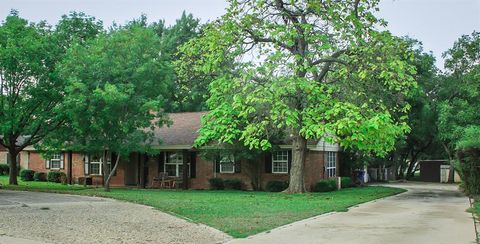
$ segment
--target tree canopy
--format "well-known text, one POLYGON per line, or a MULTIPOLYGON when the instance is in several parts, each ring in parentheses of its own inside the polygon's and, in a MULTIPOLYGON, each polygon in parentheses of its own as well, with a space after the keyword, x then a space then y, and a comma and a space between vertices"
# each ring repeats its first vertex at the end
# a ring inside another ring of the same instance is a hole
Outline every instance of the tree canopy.
MULTIPOLYGON (((57 149, 59 144, 64 147, 87 153, 102 153, 107 151, 117 154, 117 164, 120 157, 127 157, 132 151, 146 151, 153 139, 151 129, 155 126, 162 126, 167 120, 163 111, 164 104, 168 102, 170 92, 172 85, 165 77, 164 68, 169 64, 160 53, 160 40, 153 30, 137 26, 131 26, 104 34, 89 42, 85 46, 77 45, 70 49, 59 67, 61 77, 67 82, 65 93, 65 101, 62 111, 67 122, 64 130, 59 130, 51 139, 57 149)), ((109 172, 104 158, 104 165, 105 186, 108 191, 109 172)))
POLYGON ((210 112, 206 115, 197 144, 202 145, 214 140, 224 144, 240 141, 250 148, 270 149, 271 145, 270 136, 284 133, 286 140, 292 140, 294 150, 289 192, 304 192, 303 177, 304 154, 307 139, 325 139, 338 142, 345 148, 354 148, 382 155, 394 148, 395 139, 409 130, 405 116, 394 117, 393 112, 405 112, 410 108, 404 99, 416 85, 412 76, 416 69, 408 63, 413 57, 406 43, 388 33, 375 30, 374 26, 385 24, 382 20, 376 18, 374 14, 378 1, 355 1, 333 2, 309 1, 243 1, 231 0, 226 14, 207 28, 201 36, 189 42, 182 48, 184 60, 201 55, 192 69, 209 74, 216 74, 210 85, 210 97, 207 102, 210 112), (233 67, 225 69, 224 65, 233 61, 233 67))
POLYGON ((11 158, 10 183, 15 185, 17 172, 16 159, 19 152, 28 146, 37 144, 44 138, 62 125, 64 121, 58 113, 63 100, 64 81, 58 78, 58 74, 56 70, 56 65, 74 40, 85 40, 95 37, 100 30, 102 26, 95 24, 95 19, 84 15, 77 15, 73 13, 68 16, 64 16, 57 26, 53 30, 43 22, 36 24, 21 18, 16 11, 12 11, 0 27, 0 121, 0 144, 8 149, 11 158), (81 28, 92 25, 89 33, 66 31, 72 29, 73 23, 78 21, 75 28, 81 28))

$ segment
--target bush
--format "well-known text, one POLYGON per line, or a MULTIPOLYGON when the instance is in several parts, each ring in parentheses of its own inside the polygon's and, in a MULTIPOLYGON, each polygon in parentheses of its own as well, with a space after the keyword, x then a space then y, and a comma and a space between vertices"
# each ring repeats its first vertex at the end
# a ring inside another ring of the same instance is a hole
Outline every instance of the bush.
POLYGON ((209 178, 210 188, 210 189, 215 190, 223 190, 225 187, 224 180, 220 178, 211 178, 210 180, 209 178))
POLYGON ((266 186, 265 190, 269 192, 280 192, 288 188, 288 183, 284 181, 269 181, 266 186))
POLYGON ((0 175, 8 175, 9 173, 9 165, 7 164, 0 164, 0 175))
POLYGON ((324 180, 321 180, 317 183, 315 185, 313 191, 316 192, 326 192, 335 191, 337 188, 335 179, 328 179, 324 180))
POLYGON ((33 177, 34 179, 34 181, 47 181, 47 177, 46 173, 42 172, 35 172, 33 177))
POLYGON ((354 185, 354 184, 351 178, 349 177, 341 177, 341 188, 346 188, 353 187, 354 185))
POLYGON ((66 178, 66 177, 65 173, 56 171, 49 171, 47 175, 47 180, 50 182, 61 183, 62 181, 62 179, 66 178))
POLYGON ((225 189, 238 190, 242 190, 242 181, 239 179, 228 179, 224 181, 224 185, 225 189))
POLYGON ((458 153, 459 161, 460 161, 457 167, 459 168, 459 173, 462 179, 461 185, 464 191, 469 195, 480 195, 480 149, 476 150, 475 148, 470 150, 460 151, 458 153))
POLYGON ((24 169, 20 171, 20 176, 21 180, 26 181, 33 181, 34 179, 34 177, 35 171, 27 169, 24 169))

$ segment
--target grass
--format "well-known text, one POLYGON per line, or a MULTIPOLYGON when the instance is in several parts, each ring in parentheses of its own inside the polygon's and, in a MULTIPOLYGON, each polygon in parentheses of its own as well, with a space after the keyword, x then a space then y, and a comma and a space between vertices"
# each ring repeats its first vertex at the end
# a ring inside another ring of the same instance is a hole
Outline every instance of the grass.
POLYGON ((19 182, 19 186, 7 186, 8 178, 0 175, 0 182, 5 189, 43 191, 67 193, 92 196, 107 197, 151 206, 163 211, 188 219, 194 222, 203 223, 227 233, 234 237, 245 237, 302 219, 333 211, 347 211, 348 207, 380 198, 404 192, 403 189, 376 186, 372 187, 350 188, 339 191, 324 193, 292 194, 242 191, 208 191, 190 190, 186 191, 145 189, 128 189, 120 188, 114 189, 110 192, 103 192, 102 189, 86 188, 79 186, 70 186, 52 183, 40 182, 19 182))
POLYGON ((475 199, 472 210, 477 216, 479 219, 480 217, 480 196, 476 196, 475 199))

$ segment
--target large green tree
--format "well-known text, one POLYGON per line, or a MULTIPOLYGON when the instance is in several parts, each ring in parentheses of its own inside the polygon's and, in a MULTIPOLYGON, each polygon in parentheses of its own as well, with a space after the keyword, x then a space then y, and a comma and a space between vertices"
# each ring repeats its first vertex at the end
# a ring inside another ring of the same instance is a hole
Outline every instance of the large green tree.
POLYGON ((438 122, 439 135, 443 143, 445 150, 450 158, 451 166, 449 181, 453 181, 453 164, 456 150, 459 146, 459 142, 463 141, 461 148, 465 149, 466 141, 469 141, 475 130, 479 130, 480 119, 480 32, 475 31, 470 35, 464 35, 456 41, 451 49, 444 53, 446 72, 439 83, 435 94, 437 98, 439 115, 438 122))
POLYGON ((233 143, 238 140, 250 148, 269 149, 272 145, 271 136, 283 133, 293 146, 293 157, 288 192, 304 192, 304 166, 307 140, 324 138, 338 142, 345 148, 353 148, 381 155, 393 149, 396 138, 408 131, 404 116, 396 116, 406 112, 409 107, 404 98, 416 84, 412 76, 416 69, 407 61, 414 57, 408 50, 409 45, 385 32, 377 31, 374 27, 385 23, 374 16, 378 1, 334 1, 230 0, 227 13, 208 27, 201 36, 188 42, 182 49, 184 61, 196 60, 190 69, 214 75, 215 79, 210 85, 209 112, 204 118, 197 144, 202 145, 214 140, 220 143, 233 143), (232 62, 233 66, 224 66, 232 62))
POLYGON ((52 30, 43 22, 35 24, 21 18, 16 11, 12 11, 0 27, 0 144, 8 149, 10 160, 10 184, 17 184, 17 156, 21 150, 30 145, 35 145, 50 133, 60 127, 64 121, 57 113, 62 102, 64 82, 57 76, 56 65, 71 44, 72 39, 80 40, 94 37, 102 26, 95 26, 96 31, 81 35, 70 31, 67 27, 72 25, 68 22, 76 20, 85 21, 76 26, 84 26, 95 23, 95 19, 82 15, 63 16, 56 29, 52 30))
POLYGON ((67 122, 64 128, 48 139, 48 143, 53 148, 67 148, 91 154, 101 154, 103 159, 103 173, 105 190, 109 191, 109 183, 116 170, 120 158, 127 157, 133 151, 147 151, 149 146, 153 139, 152 127, 164 124, 168 120, 162 110, 173 87, 165 77, 164 69, 168 63, 160 53, 160 40, 153 30, 139 25, 134 24, 127 27, 118 28, 89 42, 85 46, 77 45, 68 51, 59 68, 61 77, 67 81, 65 93, 65 102, 62 111, 67 122), (111 162, 114 166, 111 171, 106 156, 108 152, 116 155, 116 162, 111 162))

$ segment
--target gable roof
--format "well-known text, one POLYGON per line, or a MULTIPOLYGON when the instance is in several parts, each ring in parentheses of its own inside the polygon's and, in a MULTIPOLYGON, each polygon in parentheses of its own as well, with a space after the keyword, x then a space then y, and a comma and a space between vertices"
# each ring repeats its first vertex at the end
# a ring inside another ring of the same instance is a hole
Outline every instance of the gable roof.
POLYGON ((187 144, 190 149, 193 145, 195 140, 198 136, 198 132, 201 127, 201 117, 208 112, 183 112, 181 113, 169 113, 168 115, 172 123, 170 126, 166 126, 158 127, 154 129, 154 137, 161 140, 159 145, 158 141, 155 141, 153 146, 159 147, 168 146, 177 146, 181 145, 186 146, 187 144))

